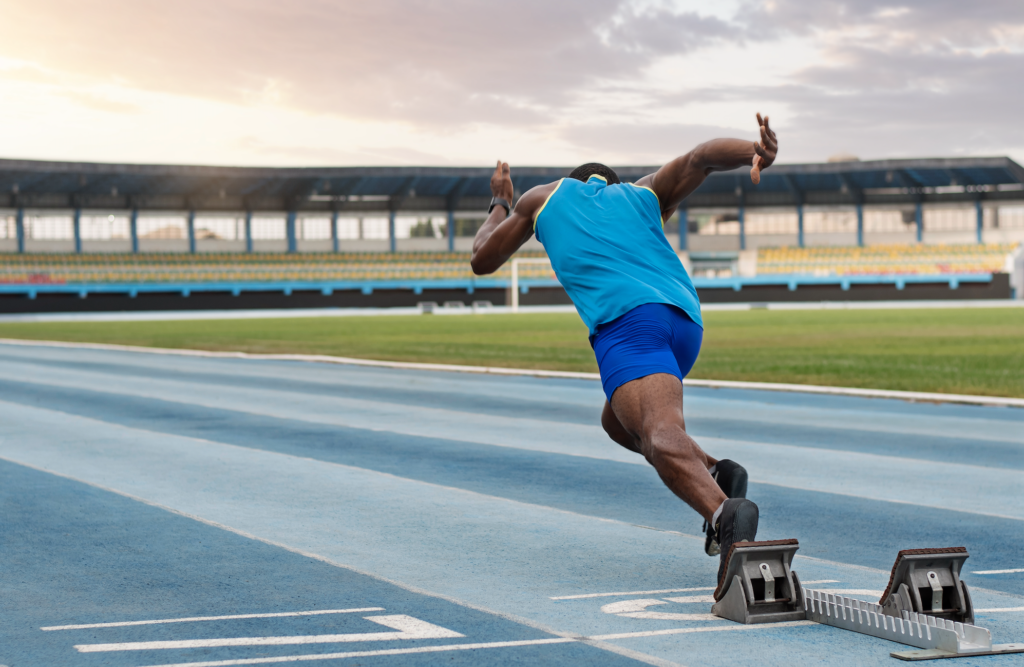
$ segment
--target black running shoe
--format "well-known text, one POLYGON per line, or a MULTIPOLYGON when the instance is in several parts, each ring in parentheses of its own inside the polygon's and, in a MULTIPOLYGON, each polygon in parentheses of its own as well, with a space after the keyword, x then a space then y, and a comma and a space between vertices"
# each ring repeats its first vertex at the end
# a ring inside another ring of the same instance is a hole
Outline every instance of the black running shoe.
MULTIPOLYGON (((728 498, 746 498, 748 477, 747 472, 743 467, 734 461, 725 459, 718 461, 715 467, 714 479, 728 498)), ((720 555, 720 546, 714 528, 710 526, 709 522, 705 522, 704 527, 706 532, 705 551, 710 556, 720 555)))
POLYGON ((718 536, 721 550, 720 559, 720 565, 718 578, 720 581, 724 573, 729 551, 733 544, 740 542, 754 541, 756 537, 759 514, 758 507, 751 501, 744 499, 730 499, 725 502, 715 529, 718 536))

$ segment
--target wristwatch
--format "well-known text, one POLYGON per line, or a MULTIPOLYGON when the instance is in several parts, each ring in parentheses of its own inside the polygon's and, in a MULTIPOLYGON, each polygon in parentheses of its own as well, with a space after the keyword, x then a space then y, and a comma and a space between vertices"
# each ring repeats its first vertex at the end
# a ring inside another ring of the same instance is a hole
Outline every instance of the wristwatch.
POLYGON ((511 207, 510 203, 506 199, 498 197, 493 197, 491 201, 489 206, 488 213, 492 211, 495 206, 502 206, 506 211, 506 215, 510 214, 511 207))

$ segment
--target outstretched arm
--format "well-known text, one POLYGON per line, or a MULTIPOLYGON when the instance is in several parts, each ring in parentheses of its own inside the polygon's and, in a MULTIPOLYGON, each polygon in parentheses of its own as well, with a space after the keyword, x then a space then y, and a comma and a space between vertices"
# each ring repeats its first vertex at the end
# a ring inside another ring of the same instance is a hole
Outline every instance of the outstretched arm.
MULTIPOLYGON (((534 216, 557 185, 553 183, 535 187, 523 195, 508 216, 503 206, 495 206, 478 232, 474 241, 471 265, 475 275, 491 274, 503 265, 533 234, 534 216)), ((509 165, 499 160, 490 183, 493 196, 512 202, 514 194, 509 165)))
POLYGON ((655 173, 638 180, 636 184, 651 188, 658 196, 664 220, 668 218, 679 204, 702 183, 709 174, 715 171, 725 171, 751 164, 751 180, 756 185, 760 180, 760 171, 770 166, 775 160, 778 148, 777 137, 770 127, 767 115, 763 120, 758 112, 757 117, 760 128, 761 142, 752 142, 736 139, 714 139, 698 146, 688 153, 666 164, 655 173))

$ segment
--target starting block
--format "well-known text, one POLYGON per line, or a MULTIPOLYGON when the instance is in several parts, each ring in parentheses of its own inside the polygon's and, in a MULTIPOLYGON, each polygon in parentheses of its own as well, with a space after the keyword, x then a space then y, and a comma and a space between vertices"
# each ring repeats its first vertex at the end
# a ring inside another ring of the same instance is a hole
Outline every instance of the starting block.
POLYGON ((726 570, 714 594, 715 603, 712 607, 711 614, 745 624, 754 624, 804 620, 806 616, 803 606, 803 596, 798 576, 791 568, 793 558, 799 547, 797 539, 754 542, 741 542, 733 544, 727 556, 726 570))
POLYGON ((903 550, 899 552, 886 589, 878 604, 837 595, 826 590, 802 589, 797 573, 792 570, 792 562, 799 545, 797 539, 757 542, 740 542, 733 545, 727 555, 725 572, 715 591, 711 614, 743 624, 769 623, 808 620, 912 646, 920 650, 892 652, 891 657, 909 661, 1017 653, 1024 653, 1024 643, 993 644, 990 631, 974 625, 974 611, 968 588, 958 577, 968 554, 965 547, 903 550))
POLYGON ((879 603, 887 615, 901 619, 904 612, 912 612, 959 623, 974 624, 973 606, 967 586, 958 578, 964 562, 969 556, 965 547, 933 549, 913 549, 900 551, 891 573, 890 581, 879 603))
POLYGON ((973 608, 967 586, 959 580, 959 572, 968 555, 964 546, 954 548, 905 550, 900 552, 893 567, 889 583, 879 604, 853 599, 821 590, 802 589, 803 607, 808 620, 916 647, 923 650, 892 652, 891 657, 911 661, 1015 653, 1024 653, 1024 643, 993 645, 990 630, 973 625, 973 608))

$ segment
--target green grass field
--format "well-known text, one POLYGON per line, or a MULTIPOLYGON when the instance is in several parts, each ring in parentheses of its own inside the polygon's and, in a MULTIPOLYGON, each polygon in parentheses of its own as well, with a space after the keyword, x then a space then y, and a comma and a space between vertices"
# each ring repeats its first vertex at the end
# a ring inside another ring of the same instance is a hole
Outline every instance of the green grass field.
MULTIPOLYGON (((690 377, 1024 397, 1024 308, 995 309, 875 310, 843 311, 739 311, 706 313, 705 345, 690 377)), ((310 353, 376 359, 584 371, 597 371, 584 326, 575 314, 524 314, 516 315, 404 316, 247 320, 94 323, 0 323, 0 337, 112 343, 158 347, 283 353, 310 353)))

